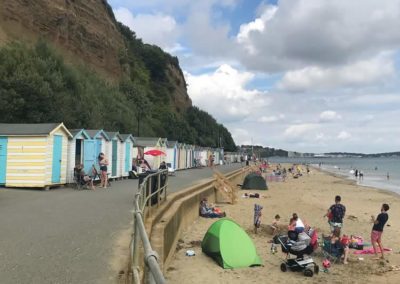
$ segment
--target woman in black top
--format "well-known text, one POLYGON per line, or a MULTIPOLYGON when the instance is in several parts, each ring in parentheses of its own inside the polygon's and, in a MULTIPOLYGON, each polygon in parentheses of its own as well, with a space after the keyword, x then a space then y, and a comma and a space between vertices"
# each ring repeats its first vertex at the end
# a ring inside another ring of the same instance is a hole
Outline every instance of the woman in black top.
POLYGON ((100 153, 98 158, 100 167, 101 174, 100 179, 101 177, 101 182, 100 187, 108 188, 107 187, 108 182, 107 169, 108 171, 107 167, 109 163, 104 154, 105 153, 100 153))

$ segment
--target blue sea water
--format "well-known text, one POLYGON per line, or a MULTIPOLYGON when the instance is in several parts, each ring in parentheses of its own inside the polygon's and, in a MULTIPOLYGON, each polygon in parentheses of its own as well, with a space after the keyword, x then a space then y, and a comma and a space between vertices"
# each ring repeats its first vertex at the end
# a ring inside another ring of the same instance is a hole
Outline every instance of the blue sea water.
POLYGON ((337 174, 339 174, 349 179, 355 180, 359 185, 372 187, 389 190, 400 194, 400 157, 376 158, 286 158, 274 157, 267 160, 274 163, 301 163, 310 164, 318 168, 321 162, 321 169, 337 174), (355 177, 350 171, 356 169, 363 171, 364 178, 361 180, 355 177), (389 173, 389 179, 387 176, 389 173))

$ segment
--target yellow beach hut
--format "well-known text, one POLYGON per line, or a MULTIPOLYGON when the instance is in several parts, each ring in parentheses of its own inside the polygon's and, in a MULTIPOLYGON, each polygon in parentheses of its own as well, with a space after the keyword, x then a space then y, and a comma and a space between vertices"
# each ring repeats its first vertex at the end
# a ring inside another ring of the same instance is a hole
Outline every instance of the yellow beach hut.
POLYGON ((63 123, 31 124, 10 124, 0 123, 0 185, 4 185, 7 187, 28 187, 47 188, 57 185, 65 184, 67 175, 67 157, 68 139, 73 137, 63 123))
POLYGON ((178 169, 183 170, 181 169, 186 169, 186 160, 187 156, 186 149, 186 145, 184 143, 180 143, 178 144, 179 154, 179 158, 178 169))

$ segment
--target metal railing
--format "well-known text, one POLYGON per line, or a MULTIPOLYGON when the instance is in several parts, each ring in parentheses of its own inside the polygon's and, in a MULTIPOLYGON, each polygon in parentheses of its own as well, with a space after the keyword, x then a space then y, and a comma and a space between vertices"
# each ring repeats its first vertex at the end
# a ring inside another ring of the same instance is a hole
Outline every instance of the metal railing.
POLYGON ((136 284, 141 282, 139 256, 141 254, 140 247, 140 240, 142 244, 144 260, 144 277, 147 283, 167 283, 164 277, 158 261, 158 255, 152 248, 145 227, 145 222, 146 216, 151 216, 152 207, 158 208, 162 202, 166 201, 168 178, 168 170, 163 170, 158 172, 150 174, 144 178, 134 198, 133 223, 133 231, 132 240, 130 245, 131 249, 131 259, 132 283, 136 284))

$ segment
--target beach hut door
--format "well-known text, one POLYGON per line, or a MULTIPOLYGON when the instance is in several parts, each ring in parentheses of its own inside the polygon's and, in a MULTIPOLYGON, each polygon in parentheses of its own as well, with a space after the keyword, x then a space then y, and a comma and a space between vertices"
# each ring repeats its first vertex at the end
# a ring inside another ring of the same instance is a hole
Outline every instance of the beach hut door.
POLYGON ((102 141, 101 139, 97 139, 96 144, 96 157, 100 156, 99 155, 102 151, 102 141))
POLYGON ((130 170, 131 153, 131 146, 130 142, 126 142, 125 160, 125 172, 129 172, 131 169, 130 170))
POLYGON ((5 137, 0 137, 0 184, 5 184, 6 180, 6 173, 7 155, 7 138, 5 137))
POLYGON ((117 176, 117 149, 118 151, 117 146, 117 140, 112 140, 112 176, 117 176))
POLYGON ((61 178, 61 172, 62 152, 62 136, 55 135, 54 137, 53 146, 53 152, 52 171, 52 183, 59 183, 61 178))
POLYGON ((95 149, 95 141, 93 140, 85 140, 84 145, 84 169, 85 173, 90 174, 92 173, 92 166, 95 165, 96 156, 95 149))

